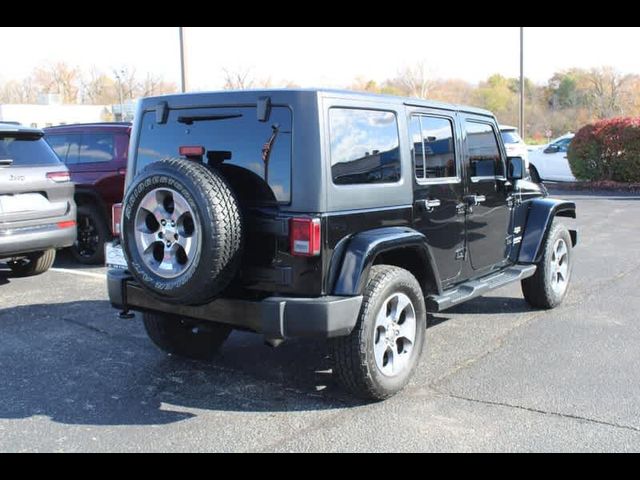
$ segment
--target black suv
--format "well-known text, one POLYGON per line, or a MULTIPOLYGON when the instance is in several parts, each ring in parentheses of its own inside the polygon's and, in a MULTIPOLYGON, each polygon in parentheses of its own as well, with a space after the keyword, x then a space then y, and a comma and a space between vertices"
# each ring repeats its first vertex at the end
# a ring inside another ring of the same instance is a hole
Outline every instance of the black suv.
POLYGON ((548 199, 544 188, 524 180, 524 162, 519 158, 507 158, 495 117, 487 111, 409 99, 317 90, 289 90, 200 94, 144 99, 140 104, 132 137, 126 194, 122 210, 122 257, 113 245, 108 259, 114 268, 109 275, 110 302, 126 316, 130 310, 141 311, 149 337, 162 349, 173 354, 208 360, 235 328, 263 334, 271 346, 296 337, 330 338, 335 375, 352 393, 367 399, 382 400, 400 391, 407 383, 423 352, 428 313, 437 313, 513 282, 522 282, 525 299, 535 307, 549 309, 558 306, 567 294, 577 234, 556 221, 556 217, 576 217, 574 203, 548 199))

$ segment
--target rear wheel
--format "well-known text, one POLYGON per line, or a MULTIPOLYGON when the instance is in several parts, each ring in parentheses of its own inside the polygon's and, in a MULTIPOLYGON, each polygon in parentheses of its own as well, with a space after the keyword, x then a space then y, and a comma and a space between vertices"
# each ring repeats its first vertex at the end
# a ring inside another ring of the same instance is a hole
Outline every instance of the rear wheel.
POLYGON ((333 340, 331 346, 334 363, 334 372, 341 384, 353 394, 366 400, 380 401, 391 397, 401 391, 409 382, 421 357, 425 340, 426 324, 426 311, 423 293, 419 284, 413 275, 405 270, 391 266, 377 266, 372 269, 369 282, 365 291, 363 305, 356 327, 350 336, 333 340))
POLYGON ((192 320, 169 314, 149 313, 143 313, 143 319, 145 328, 149 337, 158 348, 167 353, 186 358, 205 361, 211 360, 223 345, 232 332, 231 328, 213 323, 204 325, 192 320))
POLYGON ((44 252, 33 253, 28 255, 21 259, 12 261, 7 263, 14 275, 21 277, 28 277, 42 274, 48 271, 54 264, 56 256, 56 250, 52 249, 44 252))
POLYGON ((95 265, 104 264, 105 259, 104 254, 104 247, 110 236, 109 228, 103 216, 95 206, 91 205, 82 205, 78 207, 78 224, 77 228, 78 234, 76 242, 71 249, 72 256, 80 263, 87 265, 95 265))

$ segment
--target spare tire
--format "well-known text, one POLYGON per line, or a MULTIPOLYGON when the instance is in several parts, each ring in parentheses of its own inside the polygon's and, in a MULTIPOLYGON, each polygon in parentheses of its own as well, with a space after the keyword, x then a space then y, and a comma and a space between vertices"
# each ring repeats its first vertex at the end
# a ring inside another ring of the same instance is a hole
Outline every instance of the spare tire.
POLYGON ((203 305, 216 299, 230 284, 238 272, 241 259, 243 242, 243 226, 239 205, 231 189, 220 173, 201 164, 179 159, 169 159, 151 164, 134 180, 124 200, 123 213, 123 246, 129 265, 130 272, 137 282, 157 299, 167 303, 179 305, 203 305))

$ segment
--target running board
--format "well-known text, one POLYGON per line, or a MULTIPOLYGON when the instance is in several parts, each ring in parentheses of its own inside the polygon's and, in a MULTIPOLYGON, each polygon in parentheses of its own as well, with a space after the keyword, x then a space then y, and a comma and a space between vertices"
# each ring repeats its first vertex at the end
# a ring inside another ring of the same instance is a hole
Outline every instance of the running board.
POLYGON ((460 285, 453 290, 445 292, 442 296, 437 296, 433 295, 426 298, 426 305, 428 313, 439 313, 466 302, 481 296, 487 293, 515 282, 522 281, 535 275, 537 268, 535 265, 525 265, 523 266, 514 266, 495 274, 476 280, 470 281, 460 285))

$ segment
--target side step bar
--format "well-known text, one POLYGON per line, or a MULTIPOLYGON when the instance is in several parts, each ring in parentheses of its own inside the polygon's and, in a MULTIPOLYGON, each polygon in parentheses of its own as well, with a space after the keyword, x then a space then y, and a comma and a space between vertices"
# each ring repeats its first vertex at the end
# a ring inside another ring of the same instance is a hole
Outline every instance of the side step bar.
POLYGON ((522 266, 514 266, 495 274, 476 280, 470 281, 460 285, 453 290, 445 292, 442 296, 437 296, 433 295, 426 298, 426 305, 428 313, 439 313, 458 305, 481 296, 487 293, 515 282, 522 281, 535 275, 537 268, 535 265, 524 265, 522 266))

